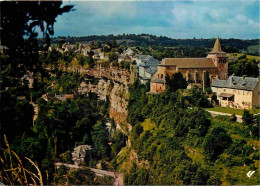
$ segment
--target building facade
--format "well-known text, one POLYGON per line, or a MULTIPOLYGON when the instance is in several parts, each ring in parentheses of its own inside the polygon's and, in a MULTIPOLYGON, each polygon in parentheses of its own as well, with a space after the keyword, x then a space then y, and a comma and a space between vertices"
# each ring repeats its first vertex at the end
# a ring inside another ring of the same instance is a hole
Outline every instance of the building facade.
POLYGON ((159 62, 160 61, 156 59, 151 56, 147 55, 141 55, 139 56, 138 56, 136 61, 137 63, 138 69, 138 73, 140 78, 140 82, 142 83, 146 83, 150 81, 152 77, 157 71, 157 66, 159 62))
POLYGON ((218 79, 213 82, 212 86, 212 90, 217 96, 218 102, 219 100, 219 105, 223 107, 228 107, 242 109, 250 109, 259 108, 260 104, 259 101, 260 92, 259 81, 259 77, 257 78, 245 77, 231 76, 226 80, 220 80, 218 79))
POLYGON ((165 76, 167 75, 172 76, 174 73, 181 72, 183 76, 187 81, 191 83, 200 84, 204 82, 207 72, 212 83, 214 79, 226 79, 228 76, 228 58, 226 53, 222 51, 220 43, 219 38, 217 38, 214 46, 211 52, 207 56, 206 58, 167 58, 163 59, 161 63, 156 67, 158 67, 157 71, 153 76, 151 80, 150 88, 151 92, 156 93, 163 92, 166 88, 165 76))

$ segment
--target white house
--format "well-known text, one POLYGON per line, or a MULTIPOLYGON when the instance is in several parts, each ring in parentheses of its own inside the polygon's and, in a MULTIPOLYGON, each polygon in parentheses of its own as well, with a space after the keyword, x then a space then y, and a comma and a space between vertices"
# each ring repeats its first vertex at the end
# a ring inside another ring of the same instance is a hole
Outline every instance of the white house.
POLYGON ((243 109, 248 109, 259 108, 260 104, 259 102, 260 90, 259 81, 259 77, 257 78, 247 77, 231 76, 226 80, 220 80, 218 79, 213 82, 212 87, 211 87, 213 92, 217 93, 217 98, 219 101, 220 106, 225 107, 229 107, 243 109))

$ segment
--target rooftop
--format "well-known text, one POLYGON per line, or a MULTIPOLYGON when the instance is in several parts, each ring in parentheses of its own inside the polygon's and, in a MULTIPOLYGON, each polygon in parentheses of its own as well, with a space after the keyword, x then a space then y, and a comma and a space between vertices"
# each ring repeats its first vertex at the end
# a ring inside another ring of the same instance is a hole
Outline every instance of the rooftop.
POLYGON ((164 79, 155 79, 150 82, 156 83, 159 83, 164 84, 165 83, 164 79))
POLYGON ((218 36, 215 42, 214 46, 211 52, 209 53, 226 53, 222 51, 220 41, 219 42, 219 38, 218 36))
POLYGON ((218 79, 213 82, 212 87, 224 88, 228 88, 242 90, 253 90, 257 85, 259 81, 259 78, 245 77, 234 76, 230 76, 227 80, 220 80, 218 79))
POLYGON ((142 67, 157 66, 157 65, 159 62, 159 60, 155 59, 151 56, 147 55, 141 55, 136 58, 141 59, 141 63, 140 66, 142 67))
POLYGON ((213 60, 210 58, 166 58, 162 60, 162 62, 157 66, 177 66, 179 68, 217 68, 214 64, 213 60))
POLYGON ((157 70, 157 68, 155 67, 148 67, 150 68, 146 68, 145 71, 150 74, 154 74, 157 70))

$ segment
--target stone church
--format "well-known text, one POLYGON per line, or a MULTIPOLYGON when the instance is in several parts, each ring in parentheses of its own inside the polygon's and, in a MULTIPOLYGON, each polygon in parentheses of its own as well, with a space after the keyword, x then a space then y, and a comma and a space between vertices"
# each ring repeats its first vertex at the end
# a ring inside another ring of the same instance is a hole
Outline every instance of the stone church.
POLYGON ((228 59, 227 54, 223 51, 221 49, 219 38, 217 37, 215 44, 211 52, 209 53, 206 58, 166 58, 161 61, 157 66, 158 70, 153 76, 151 80, 150 87, 151 92, 155 93, 159 93, 163 92, 166 88, 165 76, 168 74, 170 76, 177 72, 181 72, 183 76, 188 82, 197 84, 201 84, 205 78, 206 72, 208 72, 211 82, 215 79, 228 79, 228 59))

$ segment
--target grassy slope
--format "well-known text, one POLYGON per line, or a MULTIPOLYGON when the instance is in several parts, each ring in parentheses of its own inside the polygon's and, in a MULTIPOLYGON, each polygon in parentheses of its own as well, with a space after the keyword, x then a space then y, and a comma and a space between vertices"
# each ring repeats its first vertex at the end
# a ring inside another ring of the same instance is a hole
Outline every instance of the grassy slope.
MULTIPOLYGON (((245 54, 239 53, 227 53, 228 57, 231 59, 237 58, 245 54)), ((246 55, 248 59, 253 59, 260 60, 260 57, 258 56, 246 55)))
MULTIPOLYGON (((223 185, 232 184, 229 178, 229 182, 226 177, 229 177, 234 180, 238 179, 237 180, 237 184, 247 185, 251 185, 257 183, 259 183, 259 169, 257 169, 255 173, 250 179, 246 176, 247 172, 251 170, 249 166, 239 166, 227 167, 221 164, 217 165, 218 164, 214 164, 214 169, 223 173, 222 178, 223 185)), ((238 122, 233 123, 226 121, 222 121, 221 126, 222 127, 226 130, 233 140, 236 139, 243 139, 248 142, 247 143, 248 145, 253 146, 255 146, 259 151, 260 143, 258 140, 252 140, 254 139, 244 137, 242 134, 244 130, 244 127, 242 123, 236 123, 238 122)), ((219 124, 219 120, 215 118, 211 118, 213 127, 214 126, 218 126, 219 124)), ((255 164, 257 165, 259 164, 259 160, 255 160, 255 164)), ((221 156, 222 156, 226 155, 225 154, 224 152, 221 156)))
POLYGON ((143 126, 144 132, 148 130, 153 130, 151 129, 156 128, 155 122, 154 124, 151 120, 152 119, 145 119, 145 121, 141 124, 142 128, 143 126))
MULTIPOLYGON (((250 185, 255 184, 259 182, 259 168, 255 173, 250 179, 246 176, 247 172, 251 170, 249 166, 236 166, 228 167, 223 164, 216 164, 210 165, 205 162, 205 158, 203 154, 201 148, 197 148, 191 147, 184 145, 185 151, 192 160, 197 163, 211 174, 221 175, 221 180, 223 185, 228 185, 236 183, 237 184, 250 185)), ((222 127, 231 135, 232 139, 243 139, 247 141, 248 145, 252 145, 259 149, 260 145, 260 141, 247 138, 243 137, 244 126, 240 123, 231 123, 227 121, 220 121, 214 118, 211 118, 212 126, 218 126, 221 122, 221 127, 222 127)), ((119 169, 121 171, 127 170, 127 166, 129 168, 133 159, 131 151, 131 147, 124 147, 118 157, 119 169)), ((141 136, 148 130, 150 130, 152 134, 156 136, 159 129, 156 126, 150 119, 146 119, 142 124, 144 130, 141 136)), ((259 160, 255 160, 256 167, 259 167, 259 160)), ((228 155, 224 153, 220 156, 225 156, 228 155)), ((167 133, 165 135, 173 135, 167 133)))
POLYGON ((247 47, 247 51, 250 53, 259 53, 259 45, 251 45, 247 47))
MULTIPOLYGON (((189 157, 193 159, 193 161, 199 164, 205 169, 212 173, 215 173, 221 175, 221 180, 223 185, 227 185, 234 184, 232 180, 238 184, 246 185, 250 185, 254 184, 259 183, 259 168, 250 179, 246 176, 247 172, 251 170, 249 166, 238 166, 226 167, 226 166, 222 164, 218 164, 210 165, 206 164, 204 156, 202 153, 202 149, 198 148, 194 148, 187 146, 185 146, 186 152, 189 157)), ((260 142, 258 140, 254 140, 249 138, 244 137, 239 133, 244 129, 242 124, 240 123, 232 123, 224 121, 220 124, 229 134, 233 140, 236 139, 242 139, 246 140, 248 145, 256 146, 259 150, 260 146, 260 142)), ((212 124, 212 126, 217 126, 219 125, 219 121, 215 118, 211 118, 212 124)), ((259 160, 256 160, 255 163, 256 167, 259 167, 259 160)), ((226 154, 224 153, 220 156, 225 156, 226 154)))
MULTIPOLYGON (((231 114, 235 113, 237 115, 243 115, 243 110, 239 109, 230 108, 226 107, 215 107, 211 108, 207 108, 206 110, 214 111, 219 112, 227 113, 231 114)), ((259 113, 260 113, 260 109, 252 109, 254 110, 250 110, 250 113, 254 114, 259 113)))

